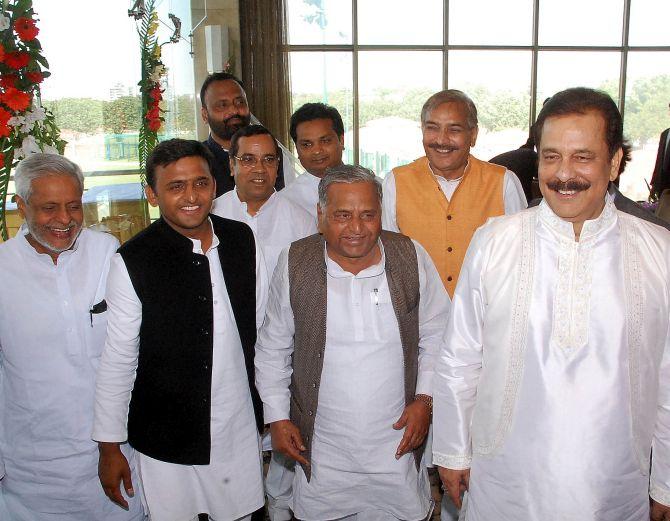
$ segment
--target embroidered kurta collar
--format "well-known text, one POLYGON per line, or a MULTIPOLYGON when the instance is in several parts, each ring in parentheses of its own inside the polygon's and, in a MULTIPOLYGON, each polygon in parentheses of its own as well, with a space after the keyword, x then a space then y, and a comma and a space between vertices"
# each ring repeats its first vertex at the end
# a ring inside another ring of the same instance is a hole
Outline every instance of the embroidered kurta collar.
MULTIPOLYGON (((609 229, 617 219, 616 210, 614 203, 614 197, 611 193, 606 193, 605 198, 605 204, 601 213, 597 218, 585 221, 578 241, 583 242, 594 238, 601 234, 604 230, 609 229)), ((573 224, 557 216, 549 206, 544 198, 539 206, 539 219, 549 230, 559 237, 574 241, 575 239, 573 224)))
POLYGON ((381 275, 385 270, 385 254, 382 242, 378 240, 377 244, 381 252, 381 258, 379 262, 362 270, 356 275, 353 274, 343 269, 338 263, 328 257, 325 241, 324 244, 324 256, 328 275, 335 278, 346 278, 350 277, 359 278, 369 278, 381 275))

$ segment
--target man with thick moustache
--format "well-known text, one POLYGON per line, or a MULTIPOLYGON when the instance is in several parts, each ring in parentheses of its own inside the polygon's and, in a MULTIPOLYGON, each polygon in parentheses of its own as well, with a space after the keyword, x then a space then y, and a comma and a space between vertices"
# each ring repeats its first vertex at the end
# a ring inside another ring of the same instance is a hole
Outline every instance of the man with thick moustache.
POLYGON ((212 214, 246 223, 253 231, 263 252, 268 275, 272 275, 280 252, 292 242, 316 232, 316 223, 308 212, 283 196, 283 192, 277 192, 274 187, 281 153, 279 144, 269 130, 260 125, 251 125, 238 130, 231 140, 230 153, 230 167, 235 179, 235 189, 222 195, 214 200, 212 214))
POLYGON ((259 398, 254 385, 254 346, 267 292, 265 268, 251 230, 244 224, 209 214, 216 188, 210 172, 211 155, 202 142, 174 139, 159 144, 148 158, 146 196, 151 205, 160 207, 161 218, 122 246, 112 259, 107 292, 109 319, 107 340, 98 372, 93 437, 100 445, 100 482, 110 499, 123 504, 120 488, 121 481, 126 490, 132 488, 125 459, 117 445, 127 440, 138 456, 139 487, 151 519, 163 521, 191 521, 203 513, 213 519, 246 519, 264 503, 259 438, 263 424, 259 398))
POLYGON ((514 173, 502 167, 479 160, 470 154, 470 150, 475 144, 478 132, 477 109, 469 97, 459 90, 445 90, 432 95, 425 103, 421 112, 421 125, 425 156, 407 165, 395 168, 384 180, 384 228, 402 233, 418 241, 429 253, 449 294, 453 295, 464 255, 474 231, 490 217, 514 213, 527 207, 527 203, 521 184, 514 173))
POLYGON ((615 103, 606 93, 577 87, 554 95, 541 109, 535 129, 539 158, 539 184, 544 198, 540 205, 514 215, 493 219, 477 231, 468 250, 456 291, 434 382, 435 405, 433 454, 447 493, 458 506, 462 490, 469 490, 461 519, 472 521, 499 519, 560 519, 636 521, 670 519, 670 231, 617 209, 607 185, 617 177, 624 152, 623 121, 615 103))
MULTIPOLYGON (((126 496, 126 510, 110 502, 100 489, 97 474, 98 447, 90 438, 90 426, 93 420, 96 369, 104 346, 107 317, 104 295, 110 260, 119 243, 112 235, 81 228, 84 219, 82 203, 84 179, 81 169, 67 158, 53 154, 35 153, 22 160, 17 166, 14 177, 18 209, 26 221, 15 237, 0 245, 0 278, 3 288, 0 299, 0 519, 10 521, 142 521, 144 515, 139 497, 126 496)), ((134 472, 134 455, 125 443, 121 449, 130 461, 128 472, 134 472)))
POLYGON ((329 169, 319 183, 319 233, 293 243, 281 255, 274 274, 265 318, 256 347, 256 382, 264 404, 265 421, 270 423, 273 449, 297 461, 291 506, 297 519, 425 520, 432 507, 426 469, 420 462, 430 419, 433 357, 440 345, 450 302, 432 262, 422 246, 400 234, 381 231, 381 183, 371 171, 358 166, 343 165, 329 169))
POLYGON ((296 151, 301 164, 305 168, 306 172, 299 176, 281 194, 308 211, 316 220, 318 200, 318 184, 328 168, 341 165, 344 148, 344 126, 341 116, 336 108, 322 103, 307 103, 302 106, 291 115, 290 133, 296 147, 296 151))
MULTIPOLYGON (((216 182, 216 197, 234 189, 235 184, 230 168, 230 160, 229 149, 232 136, 241 128, 250 125, 252 117, 248 103, 246 93, 240 80, 232 74, 225 72, 218 72, 208 76, 203 83, 200 91, 201 109, 201 116, 203 120, 209 127, 210 133, 208 139, 203 142, 213 154, 215 159, 212 164, 212 174, 216 182)), ((283 160, 283 155, 279 165, 275 186, 276 190, 281 190, 287 183, 295 177, 295 173, 289 160, 283 160)))

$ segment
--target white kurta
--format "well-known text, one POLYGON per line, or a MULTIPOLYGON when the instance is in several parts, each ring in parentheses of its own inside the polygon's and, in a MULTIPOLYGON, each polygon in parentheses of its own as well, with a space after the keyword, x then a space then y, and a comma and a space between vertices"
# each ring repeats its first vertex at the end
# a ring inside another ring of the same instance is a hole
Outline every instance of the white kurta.
POLYGON ((212 210, 213 214, 226 218, 242 222, 248 225, 254 233, 263 253, 268 275, 272 275, 280 253, 286 247, 297 240, 316 233, 316 220, 308 212, 288 199, 281 197, 281 192, 274 192, 254 216, 250 215, 247 210, 247 203, 240 201, 236 188, 215 199, 212 210))
MULTIPOLYGON (((521 184, 517 176, 509 170, 506 170, 503 180, 503 199, 505 215, 513 214, 523 209, 527 208, 527 201, 521 184)), ((383 228, 390 231, 400 231, 397 224, 396 201, 396 192, 395 177, 392 172, 385 177, 383 187, 383 228)), ((442 176, 433 174, 447 200, 449 201, 461 181, 451 181, 446 179, 442 176)))
MULTIPOLYGON (((395 452, 404 432, 392 429, 404 409, 404 376, 402 347, 384 268, 385 259, 355 275, 347 272, 326 256, 327 272, 327 337, 312 446, 311 479, 308 484, 301 468, 297 467, 294 482, 293 509, 297 518, 308 520, 334 519, 354 514, 382 513, 390 518, 417 520, 425 517, 432 505, 425 467, 418 473, 413 454, 408 453, 396 461, 395 452)), ((288 274, 288 250, 281 255, 273 280, 265 322, 259 333, 256 358, 257 386, 264 402, 265 421, 272 422, 289 417, 289 389, 294 326, 289 297, 288 274)), ((434 357, 439 348, 450 301, 424 248, 414 242, 417 250, 421 297, 419 307, 420 349, 416 392, 430 395, 434 357)))
POLYGON ((304 172, 296 177, 294 181, 280 192, 281 196, 286 198, 307 211, 315 220, 317 217, 318 191, 318 186, 321 179, 308 172, 304 172))
MULTIPOLYGON (((199 513, 207 513, 216 520, 233 520, 244 516, 263 506, 262 465, 258 433, 255 422, 241 343, 224 280, 217 249, 219 242, 215 234, 213 244, 205 254, 208 258, 213 296, 213 344, 211 410, 211 464, 192 466, 159 461, 137 452, 142 495, 150 516, 157 521, 183 521, 191 519, 199 513)), ((135 377, 139 347, 139 329, 142 318, 142 305, 135 292, 122 257, 118 253, 111 262, 107 300, 110 308, 110 329, 98 377, 93 438, 99 441, 121 441, 127 438, 126 424, 129 400, 135 377)), ((267 292, 267 282, 262 256, 257 253, 257 325, 260 325, 267 292)), ((193 240, 193 252, 203 254, 199 240, 193 240)))
MULTIPOLYGON (((25 226, 16 237, 0 245, 0 273, 3 291, 0 295, 0 449, 6 473, 0 484, 0 519, 16 521, 48 521, 135 520, 143 517, 140 499, 129 499, 130 511, 126 511, 111 502, 104 494, 97 475, 98 457, 97 444, 90 439, 93 411, 96 369, 104 346, 107 312, 90 315, 89 310, 104 299, 109 260, 119 244, 112 235, 83 229, 72 249, 60 254, 56 266, 48 254, 39 254, 25 239, 25 226)), ((125 445, 124 450, 133 467, 132 451, 125 445)))
MULTIPOLYGON (((609 197, 601 217, 585 223, 578 243, 575 239, 572 224, 557 217, 544 201, 539 208, 534 243, 534 266, 527 323, 527 336, 511 425, 501 445, 491 456, 473 456, 465 521, 486 521, 494 519, 528 519, 641 521, 648 518, 648 495, 649 477, 641 472, 634 447, 624 285, 624 269, 617 213, 609 197)), ((469 422, 463 406, 477 395, 478 375, 486 370, 487 352, 497 347, 487 344, 482 335, 483 324, 497 316, 495 309, 489 309, 482 281, 490 267, 484 257, 485 242, 480 233, 472 240, 454 297, 453 311, 435 379, 435 406, 434 463, 449 467, 450 452, 456 432, 468 432, 469 422), (450 421, 456 428, 440 428, 450 421)))

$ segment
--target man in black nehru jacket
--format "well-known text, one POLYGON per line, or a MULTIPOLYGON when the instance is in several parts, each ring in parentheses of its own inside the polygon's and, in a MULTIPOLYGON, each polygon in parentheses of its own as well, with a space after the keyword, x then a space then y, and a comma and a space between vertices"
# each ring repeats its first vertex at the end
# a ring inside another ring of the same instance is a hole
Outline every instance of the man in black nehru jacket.
POLYGON ((213 519, 244 519, 264 504, 259 432, 262 427, 262 408, 254 383, 254 346, 267 294, 267 277, 250 228, 246 225, 209 214, 216 188, 211 173, 211 154, 201 142, 174 139, 159 144, 148 159, 146 196, 151 205, 160 207, 161 218, 122 246, 112 260, 107 288, 108 336, 98 372, 93 439, 99 442, 100 453, 99 474, 104 491, 113 502, 125 503, 119 487, 122 481, 127 494, 133 494, 127 463, 118 445, 126 441, 137 451, 140 488, 152 519, 164 521, 190 521, 205 513, 213 519))

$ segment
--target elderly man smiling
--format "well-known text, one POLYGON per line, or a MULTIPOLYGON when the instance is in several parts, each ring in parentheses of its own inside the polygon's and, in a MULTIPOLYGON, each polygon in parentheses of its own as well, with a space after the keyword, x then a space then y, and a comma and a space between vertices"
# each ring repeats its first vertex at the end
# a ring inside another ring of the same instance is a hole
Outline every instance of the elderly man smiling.
POLYGON ((256 381, 264 406, 265 421, 271 425, 273 448, 299 463, 293 483, 292 509, 299 520, 341 519, 372 520, 390 519, 423 520, 432 508, 426 469, 419 464, 432 410, 431 387, 434 354, 438 351, 450 302, 432 262, 421 246, 401 234, 381 231, 381 185, 372 172, 361 167, 343 165, 329 169, 319 183, 319 233, 294 243, 281 254, 273 279, 266 314, 256 347, 256 381))
MULTIPOLYGON (((107 500, 99 486, 97 472, 98 450, 90 435, 93 413, 96 369, 104 346, 107 316, 104 294, 110 260, 119 244, 111 235, 82 229, 83 215, 82 202, 83 176, 79 167, 62 156, 37 153, 19 163, 15 175, 18 208, 26 221, 17 236, 0 246, 0 274, 3 290, 0 294, 0 426, 0 462, 4 458, 5 474, 0 481, 0 504, 5 503, 6 513, 0 505, 0 519, 15 521, 120 521, 141 519, 143 514, 139 498, 127 497, 128 511, 107 500)), ((133 452, 125 445, 121 448, 133 467, 133 452)))
POLYGON ((614 102, 605 93, 577 87, 555 94, 543 108, 536 123, 536 141, 539 145, 539 178, 544 200, 538 207, 490 221, 476 232, 463 265, 435 379, 434 458, 449 496, 460 506, 460 492, 469 490, 464 516, 466 521, 553 519, 638 521, 650 518, 654 520, 670 520, 670 318, 670 233, 661 227, 617 210, 607 189, 609 182, 617 177, 623 153, 622 118, 614 102), (651 478, 648 470, 653 447, 651 478))

